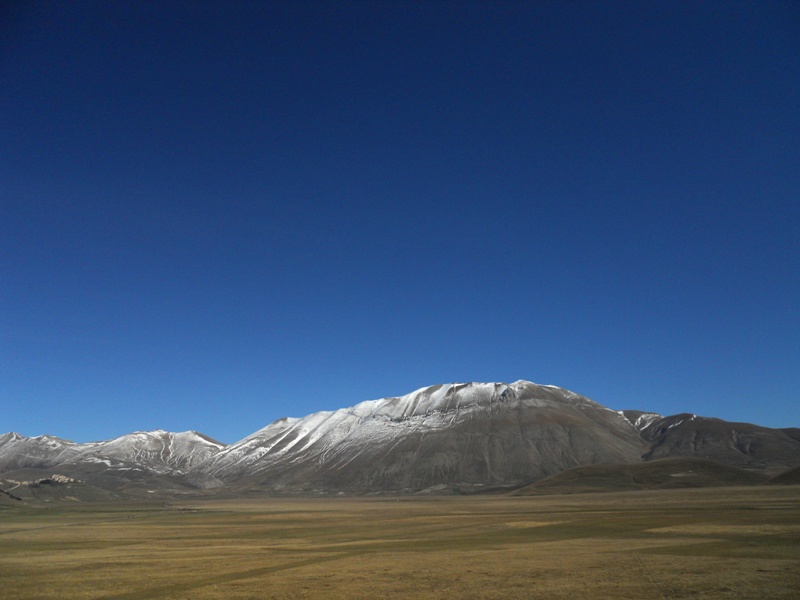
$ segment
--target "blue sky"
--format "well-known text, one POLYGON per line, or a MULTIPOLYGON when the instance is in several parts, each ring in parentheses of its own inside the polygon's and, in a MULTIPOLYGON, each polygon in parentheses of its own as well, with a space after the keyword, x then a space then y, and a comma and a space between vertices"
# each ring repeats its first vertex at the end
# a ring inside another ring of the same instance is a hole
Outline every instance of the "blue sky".
POLYGON ((687 412, 778 427, 800 426, 800 166, 800 6, 795 2, 18 2, 0 7, 0 285, 0 430, 89 441, 146 429, 196 430, 231 443, 278 418, 329 410, 442 382, 531 380, 570 388, 614 409, 635 408, 669 414, 687 412))

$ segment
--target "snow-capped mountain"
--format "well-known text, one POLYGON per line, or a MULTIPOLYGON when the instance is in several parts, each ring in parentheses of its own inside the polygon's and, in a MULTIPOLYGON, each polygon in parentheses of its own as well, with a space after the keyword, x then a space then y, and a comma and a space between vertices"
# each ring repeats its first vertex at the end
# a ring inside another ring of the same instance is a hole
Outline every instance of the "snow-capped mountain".
POLYGON ((144 465, 161 472, 186 472, 195 465, 204 461, 213 456, 226 446, 202 434, 192 431, 174 433, 161 430, 146 432, 135 432, 107 441, 84 444, 80 457, 93 457, 99 460, 107 460, 144 465))
POLYGON ((81 446, 70 441, 47 435, 32 437, 25 437, 13 432, 0 435, 0 471, 8 471, 13 469, 47 467, 70 462, 76 458, 80 453, 81 446))
POLYGON ((57 469, 61 474, 108 489, 123 489, 133 485, 160 488, 174 484, 180 487, 185 487, 185 474, 196 464, 204 461, 221 450, 224 445, 208 437, 193 431, 178 433, 157 430, 149 432, 135 432, 110 440, 80 444, 50 436, 25 437, 15 433, 10 433, 0 436, 0 472, 25 479, 45 476, 57 469))
POLYGON ((319 412, 300 418, 283 418, 228 446, 197 432, 170 433, 165 431, 137 432, 106 441, 80 444, 50 436, 24 437, 13 432, 0 436, 0 481, 43 478, 55 473, 113 492, 142 490, 146 492, 209 489, 279 493, 337 493, 401 492, 448 488, 465 491, 525 485, 577 466, 604 463, 633 463, 665 457, 697 457, 776 473, 800 464, 800 429, 773 429, 688 415, 663 416, 634 410, 614 411, 566 389, 519 381, 512 383, 469 383, 429 386, 403 396, 372 400, 334 411, 319 412))
POLYGON ((108 466, 122 465, 146 467, 160 472, 185 471, 220 451, 224 445, 208 437, 193 431, 178 433, 157 430, 149 432, 135 432, 110 440, 80 444, 47 435, 28 438, 12 432, 0 436, 0 465, 7 470, 13 468, 46 468, 63 464, 86 462, 104 463, 108 466))
POLYGON ((197 468, 218 483, 264 487, 274 490, 286 489, 360 491, 383 490, 417 490, 439 485, 490 486, 523 484, 580 464, 596 462, 627 462, 640 460, 644 447, 638 432, 624 416, 579 395, 560 388, 521 381, 513 383, 474 383, 441 385, 423 388, 405 396, 363 402, 350 408, 312 414, 300 419, 282 419, 221 451, 197 468))

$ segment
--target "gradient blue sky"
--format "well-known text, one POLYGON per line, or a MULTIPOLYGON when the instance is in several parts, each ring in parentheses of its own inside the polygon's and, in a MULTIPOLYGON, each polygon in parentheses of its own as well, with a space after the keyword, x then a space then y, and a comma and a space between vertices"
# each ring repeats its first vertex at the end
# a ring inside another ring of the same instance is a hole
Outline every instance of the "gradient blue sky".
POLYGON ((0 164, 2 283, 0 326, 0 432, 49 433, 77 441, 106 439, 139 429, 196 430, 232 443, 277 418, 333 409, 442 382, 531 380, 566 387, 615 409, 634 408, 671 414, 684 411, 776 427, 800 426, 800 8, 798 2, 74 2, 5 2, 0 9, 0 164))

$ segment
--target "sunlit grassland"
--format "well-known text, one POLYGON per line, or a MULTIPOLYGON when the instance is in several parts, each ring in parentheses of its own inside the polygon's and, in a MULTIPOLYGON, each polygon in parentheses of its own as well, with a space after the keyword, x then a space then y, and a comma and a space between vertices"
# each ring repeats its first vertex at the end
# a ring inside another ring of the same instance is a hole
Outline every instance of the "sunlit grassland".
POLYGON ((7 508, 0 510, 0 598, 360 598, 389 597, 450 598, 800 598, 800 486, 770 487, 765 486, 539 497, 460 497, 188 501, 171 505, 60 505, 42 509, 7 508))

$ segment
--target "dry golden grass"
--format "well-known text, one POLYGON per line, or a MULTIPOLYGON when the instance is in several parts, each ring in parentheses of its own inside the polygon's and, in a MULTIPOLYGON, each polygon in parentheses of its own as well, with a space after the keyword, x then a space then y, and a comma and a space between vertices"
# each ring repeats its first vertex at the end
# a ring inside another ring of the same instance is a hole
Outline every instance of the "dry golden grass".
POLYGON ((178 598, 183 599, 332 598, 795 598, 800 597, 800 486, 702 489, 542 497, 458 497, 375 499, 277 499, 194 502, 168 508, 87 505, 36 510, 0 509, 0 598, 178 598))

